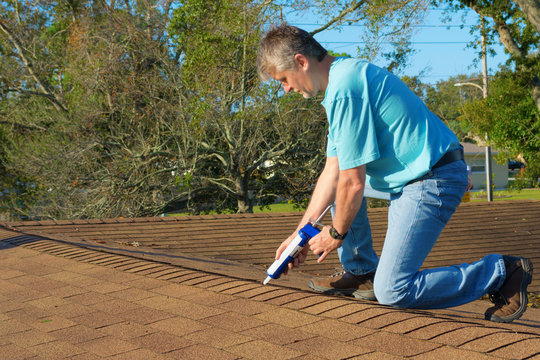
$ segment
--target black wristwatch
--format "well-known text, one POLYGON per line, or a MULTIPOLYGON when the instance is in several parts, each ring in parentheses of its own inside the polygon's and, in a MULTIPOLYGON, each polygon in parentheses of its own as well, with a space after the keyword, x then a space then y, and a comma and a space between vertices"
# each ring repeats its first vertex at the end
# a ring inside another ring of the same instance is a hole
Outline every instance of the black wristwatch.
POLYGON ((332 225, 330 228, 329 232, 331 237, 334 239, 338 240, 343 241, 347 235, 347 231, 345 234, 341 235, 332 225))

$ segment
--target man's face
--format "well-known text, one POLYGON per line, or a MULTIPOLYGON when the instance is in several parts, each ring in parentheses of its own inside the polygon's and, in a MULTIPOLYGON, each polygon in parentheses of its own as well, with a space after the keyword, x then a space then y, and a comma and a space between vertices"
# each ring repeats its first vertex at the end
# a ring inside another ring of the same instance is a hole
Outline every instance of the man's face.
POLYGON ((285 92, 287 93, 294 91, 302 94, 304 98, 309 98, 315 96, 318 91, 315 87, 311 77, 308 71, 308 67, 302 63, 297 65, 294 70, 287 70, 279 71, 275 69, 269 73, 270 76, 281 83, 285 92))

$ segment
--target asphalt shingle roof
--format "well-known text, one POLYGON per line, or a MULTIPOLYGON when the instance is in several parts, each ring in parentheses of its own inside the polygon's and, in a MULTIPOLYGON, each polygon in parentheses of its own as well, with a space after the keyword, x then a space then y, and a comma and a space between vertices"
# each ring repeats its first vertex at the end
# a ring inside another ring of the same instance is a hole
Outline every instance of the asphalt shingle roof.
MULTIPOLYGON (((186 257, 221 259, 264 267, 270 265, 274 258, 276 248, 296 227, 301 217, 301 213, 263 213, 259 214, 243 214, 126 219, 93 219, 85 220, 35 221, 4 224, 25 233, 109 248, 139 249, 151 252, 159 252, 186 257)), ((536 269, 540 269, 540 201, 508 201, 504 202, 466 203, 461 205, 448 224, 424 264, 426 268, 446 266, 464 262, 473 262, 490 253, 495 253, 530 257, 536 269)), ((368 209, 375 250, 380 254, 387 226, 387 208, 368 209)), ((301 271, 310 274, 330 274, 341 265, 335 253, 319 265, 313 256, 302 266, 301 271)), ((529 290, 540 293, 540 276, 535 276, 529 290)), ((331 223, 328 215, 322 222, 331 223)))
MULTIPOLYGON (((464 307, 434 311, 400 310, 370 302, 315 294, 301 287, 308 274, 296 273, 263 286, 260 282, 264 277, 263 265, 270 265, 277 244, 295 228, 300 214, 262 214, 167 218, 123 219, 4 223, 0 231, 0 354, 9 358, 134 359, 267 359, 399 359, 403 358, 426 359, 540 359, 540 309, 529 309, 523 318, 511 324, 500 324, 484 321, 481 316, 489 303, 480 300, 464 307)), ((539 201, 461 205, 424 266, 432 266, 476 259, 490 251, 530 256, 538 267, 540 248, 539 201)), ((380 247, 385 229, 386 209, 369 209, 376 249, 380 247)), ((328 273, 337 264, 335 259, 324 267, 308 264, 307 273, 328 273)), ((538 281, 534 278, 530 290, 538 291, 538 281)))

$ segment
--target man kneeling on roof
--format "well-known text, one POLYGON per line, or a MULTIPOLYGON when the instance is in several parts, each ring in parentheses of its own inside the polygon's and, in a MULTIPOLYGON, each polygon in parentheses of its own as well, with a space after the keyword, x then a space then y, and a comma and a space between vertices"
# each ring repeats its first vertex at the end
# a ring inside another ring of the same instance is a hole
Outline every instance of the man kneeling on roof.
MULTIPOLYGON (((309 285, 314 291, 358 297, 397 307, 431 309, 458 306, 490 294, 495 304, 485 312, 485 319, 500 322, 510 322, 520 317, 527 308, 527 287, 532 277, 532 262, 525 258, 491 254, 474 263, 420 270, 422 264, 461 200, 469 184, 462 149, 456 135, 396 76, 363 60, 331 56, 307 31, 285 24, 269 29, 261 41, 257 64, 261 77, 266 80, 272 78, 280 82, 285 92, 295 91, 308 98, 324 91, 322 104, 326 110, 329 126, 326 151, 327 160, 298 229, 317 216, 330 204, 335 203, 333 222, 309 241, 309 249, 322 261, 335 249, 345 270, 329 277, 310 280, 309 285), (374 189, 390 194, 388 229, 380 259, 373 249, 364 191, 367 184, 374 189)), ((297 267, 307 258, 307 246, 288 268, 297 267)), ((296 231, 276 250, 276 260, 296 235, 296 231)))

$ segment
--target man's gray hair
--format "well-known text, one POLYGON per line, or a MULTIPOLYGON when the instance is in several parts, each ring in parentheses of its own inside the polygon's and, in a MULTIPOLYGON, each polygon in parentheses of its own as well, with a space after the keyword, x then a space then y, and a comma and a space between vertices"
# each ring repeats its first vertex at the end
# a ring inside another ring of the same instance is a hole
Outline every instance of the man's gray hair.
POLYGON ((266 32, 260 42, 257 61, 258 70, 260 77, 264 80, 270 79, 269 73, 273 71, 295 70, 294 58, 296 54, 301 54, 307 57, 317 59, 320 63, 327 54, 327 51, 306 31, 284 23, 278 26, 275 26, 266 32))

